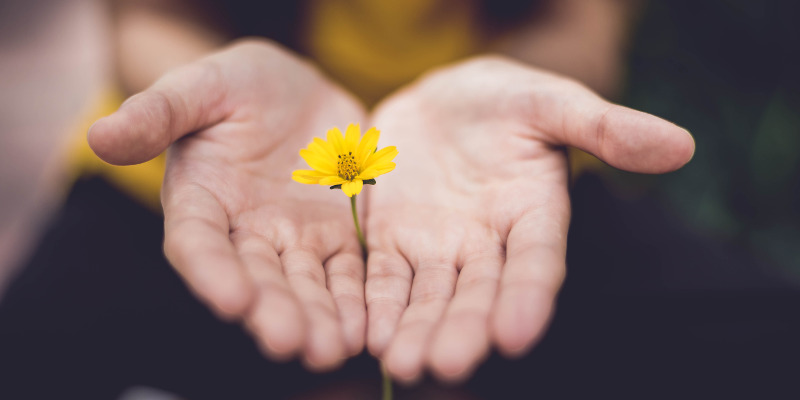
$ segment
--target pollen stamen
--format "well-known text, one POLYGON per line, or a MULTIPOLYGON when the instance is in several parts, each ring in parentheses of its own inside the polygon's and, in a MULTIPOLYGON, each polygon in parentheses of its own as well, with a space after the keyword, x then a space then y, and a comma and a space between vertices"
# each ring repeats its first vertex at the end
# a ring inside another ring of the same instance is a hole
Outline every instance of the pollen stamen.
POLYGON ((338 174, 341 178, 349 181, 355 178, 359 173, 355 159, 351 152, 348 152, 348 154, 342 154, 338 155, 338 174))

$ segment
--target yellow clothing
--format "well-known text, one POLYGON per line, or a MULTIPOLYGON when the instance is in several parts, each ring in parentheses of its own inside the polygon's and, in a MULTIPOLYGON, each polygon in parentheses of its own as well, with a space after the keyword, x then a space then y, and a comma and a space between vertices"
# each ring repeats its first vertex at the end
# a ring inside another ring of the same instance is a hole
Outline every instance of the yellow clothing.
POLYGON ((365 0, 317 0, 311 2, 305 46, 316 62, 337 81, 357 95, 370 106, 399 87, 412 81, 418 76, 432 67, 452 62, 478 53, 482 45, 476 20, 474 3, 470 1, 455 2, 424 0, 385 1, 365 0))

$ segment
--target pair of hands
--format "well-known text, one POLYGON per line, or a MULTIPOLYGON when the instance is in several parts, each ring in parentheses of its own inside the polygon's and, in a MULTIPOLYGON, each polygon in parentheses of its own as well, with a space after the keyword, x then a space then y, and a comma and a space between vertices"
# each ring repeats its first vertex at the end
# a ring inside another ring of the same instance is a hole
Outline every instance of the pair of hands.
POLYGON ((145 162, 170 147, 162 197, 165 220, 165 254, 195 293, 223 317, 242 320, 266 354, 277 360, 298 356, 312 369, 331 369, 366 347, 380 359, 395 379, 408 382, 417 379, 426 368, 445 380, 464 379, 495 346, 506 355, 522 355, 544 331, 565 273, 566 238, 570 215, 565 145, 578 146, 620 169, 655 174, 677 169, 692 157, 694 143, 687 131, 656 117, 608 103, 576 82, 498 57, 481 57, 434 71, 387 99, 369 116, 353 97, 329 81, 313 67, 270 42, 251 40, 235 44, 202 60, 169 72, 147 90, 128 99, 117 112, 93 124, 88 137, 91 147, 104 161, 122 165, 145 162), (382 131, 379 147, 395 144, 397 168, 359 196, 370 255, 365 269, 346 198, 341 192, 292 182, 291 171, 305 167, 297 152, 330 128, 360 122, 363 130, 373 125, 382 131))

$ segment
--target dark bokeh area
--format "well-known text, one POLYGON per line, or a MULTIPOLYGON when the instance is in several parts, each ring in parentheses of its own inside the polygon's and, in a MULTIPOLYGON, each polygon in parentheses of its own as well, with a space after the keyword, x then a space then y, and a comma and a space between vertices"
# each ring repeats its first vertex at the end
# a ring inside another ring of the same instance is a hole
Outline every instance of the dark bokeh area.
MULTIPOLYGON (((428 380, 418 388, 399 388, 398 399, 499 399, 538 398, 797 398, 800 394, 796 381, 800 368, 800 74, 800 3, 789 1, 717 0, 713 1, 666 0, 649 2, 635 31, 623 104, 671 120, 692 132, 698 145, 694 158, 683 170, 661 176, 639 176, 609 169, 580 176, 572 188, 573 218, 568 241, 568 274, 550 329, 531 353, 516 361, 493 354, 467 383, 447 388, 428 380)), ((188 290, 162 256, 163 219, 122 194, 100 177, 79 179, 0 305, 0 399, 54 398, 115 399, 132 386, 155 387, 188 399, 377 399, 380 376, 377 362, 364 353, 332 374, 311 374, 297 363, 275 364, 263 358, 250 338, 238 325, 219 322, 188 290)))
MULTIPOLYGON (((716 287, 671 288, 664 285, 658 270, 677 265, 696 269, 707 263, 742 262, 719 250, 709 251, 679 230, 666 215, 652 215, 652 203, 644 201, 619 204, 598 178, 587 178, 576 184, 570 256, 570 276, 562 291, 553 323, 540 344, 525 358, 511 361, 494 354, 465 385, 453 389, 429 381, 416 388, 399 389, 398 398, 506 399, 527 397, 526 393, 547 398, 571 398, 609 392, 628 397, 661 398, 682 395, 692 398, 725 397, 734 398, 795 393, 792 387, 800 353, 796 312, 800 296, 797 290, 766 280, 749 285, 730 277, 716 287), (653 240, 669 240, 676 248, 658 251, 653 240), (621 248, 633 245, 637 248, 622 255, 621 248), (663 228, 650 236, 650 225, 663 228), (608 219, 600 222, 593 215, 606 215, 608 219), (626 217, 613 219, 624 209, 626 217)), ((0 388, 2 398, 50 398, 68 393, 70 398, 113 399, 133 386, 154 387, 192 399, 377 398, 380 378, 377 362, 365 354, 349 361, 343 369, 329 374, 311 374, 298 363, 278 364, 264 359, 248 335, 238 325, 221 323, 188 290, 160 253, 162 219, 130 200, 99 178, 79 181, 24 272, 14 283, 0 309, 0 368, 8 379, 0 388), (96 251, 81 250, 90 243, 96 251)))
POLYGON ((666 199, 668 206, 693 232, 742 252, 737 258, 753 257, 766 274, 774 273, 797 284, 800 280, 800 157, 800 57, 800 30, 796 21, 800 8, 796 2, 782 1, 753 2, 731 0, 702 3, 684 1, 652 3, 638 31, 630 64, 629 88, 625 102, 632 107, 656 114, 684 127, 694 134, 697 145, 694 159, 682 170, 654 179, 653 190, 666 199))

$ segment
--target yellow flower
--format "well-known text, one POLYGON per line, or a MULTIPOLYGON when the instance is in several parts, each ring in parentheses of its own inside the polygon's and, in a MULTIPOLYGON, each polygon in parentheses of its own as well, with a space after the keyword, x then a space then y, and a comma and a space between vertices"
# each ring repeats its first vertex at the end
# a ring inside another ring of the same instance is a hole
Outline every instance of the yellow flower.
POLYGON ((349 124, 344 137, 339 129, 335 127, 329 130, 327 134, 327 141, 319 138, 314 138, 313 142, 305 149, 300 150, 300 155, 313 170, 293 170, 292 178, 298 182, 308 184, 318 184, 328 186, 341 186, 342 191, 349 197, 359 194, 365 182, 369 184, 374 184, 374 178, 391 171, 395 168, 394 158, 398 152, 395 146, 388 146, 378 151, 376 147, 380 133, 376 128, 371 128, 361 137, 359 124, 349 124))

